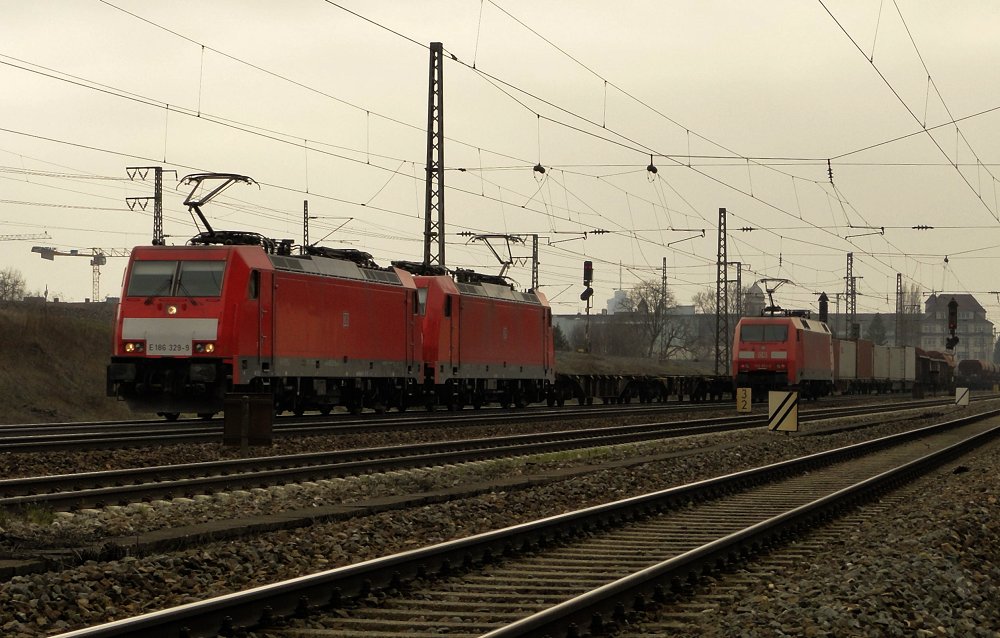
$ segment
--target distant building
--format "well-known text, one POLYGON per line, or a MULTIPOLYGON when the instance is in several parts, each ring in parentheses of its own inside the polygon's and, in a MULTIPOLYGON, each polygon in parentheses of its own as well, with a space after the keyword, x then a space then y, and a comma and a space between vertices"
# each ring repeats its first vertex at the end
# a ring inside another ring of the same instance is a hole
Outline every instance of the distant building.
MULTIPOLYGON (((930 296, 925 300, 923 311, 903 315, 902 319, 898 324, 894 312, 884 313, 857 313, 855 318, 861 338, 867 338, 870 326, 876 315, 880 314, 885 331, 887 345, 910 345, 931 351, 946 351, 945 342, 949 334, 947 326, 947 305, 953 297, 959 305, 957 334, 959 341, 953 353, 957 361, 968 359, 992 360, 995 342, 994 323, 988 320, 985 308, 971 294, 943 294, 930 296), (897 340, 897 329, 901 333, 897 340)), ((842 313, 831 312, 828 323, 834 334, 841 338, 851 333, 846 316, 842 313)))
POLYGON ((615 290, 612 297, 607 300, 607 307, 606 314, 610 315, 614 315, 622 306, 624 304, 627 297, 627 292, 624 290, 615 290))
POLYGON ((943 344, 949 333, 947 325, 948 304, 953 298, 958 304, 958 322, 956 334, 960 339, 954 351, 956 360, 971 359, 992 360, 994 348, 994 324, 986 318, 986 309, 971 294, 944 294, 930 296, 925 302, 924 320, 921 329, 921 348, 944 350, 943 344))
POLYGON ((744 298, 744 310, 743 315, 749 317, 760 316, 766 304, 765 294, 756 282, 747 291, 744 298))

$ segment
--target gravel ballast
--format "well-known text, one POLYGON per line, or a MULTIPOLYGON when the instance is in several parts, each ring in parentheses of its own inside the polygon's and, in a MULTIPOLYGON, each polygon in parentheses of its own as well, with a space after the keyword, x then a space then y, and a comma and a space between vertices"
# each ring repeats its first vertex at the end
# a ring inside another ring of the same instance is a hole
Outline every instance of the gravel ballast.
MULTIPOLYGON (((770 462, 798 454, 844 445, 873 435, 854 432, 817 438, 769 436, 745 432, 697 437, 589 453, 589 463, 599 464, 604 459, 687 447, 706 446, 699 454, 625 469, 603 470, 521 491, 488 493, 467 499, 217 543, 172 553, 85 564, 67 570, 15 577, 0 586, 0 633, 19 638, 46 635, 246 588, 607 501, 770 462), (760 441, 753 445, 730 445, 753 437, 760 441)), ((477 481, 491 474, 513 472, 519 463, 507 461, 500 465, 478 463, 441 470, 405 472, 240 495, 122 510, 58 517, 46 526, 8 520, 3 535, 24 541, 55 534, 99 535, 120 525, 119 533, 130 533, 144 525, 183 524, 191 511, 194 517, 233 516, 248 510, 299 507, 305 502, 342 502, 365 495, 411 492, 415 489, 477 481)), ((883 546, 890 530, 901 539, 890 546, 899 552, 906 546, 902 539, 919 538, 919 530, 955 529, 956 538, 948 541, 955 552, 931 557, 917 567, 947 582, 968 582, 970 592, 998 582, 996 478, 1000 457, 995 446, 981 454, 983 466, 953 476, 962 483, 933 483, 913 502, 916 512, 896 515, 886 530, 860 530, 856 547, 883 546), (952 494, 957 487, 967 487, 968 493, 952 494), (980 508, 960 506, 956 503, 979 503, 980 508)), ((883 560, 888 564, 857 568, 855 584, 841 590, 834 581, 808 589, 806 598, 827 597, 830 603, 821 608, 837 611, 837 601, 853 601, 856 607, 871 599, 869 588, 890 591, 899 577, 898 556, 890 552, 883 560)), ((934 618, 946 630, 961 627, 964 607, 945 597, 938 610, 932 592, 921 597, 921 613, 934 618)), ((578 462, 571 454, 519 462, 523 472, 578 462)), ((823 584, 823 569, 829 578, 839 578, 849 571, 842 562, 816 561, 811 579, 823 584)), ((737 633, 749 623, 738 616, 729 624, 715 618, 719 636, 766 635, 737 633)), ((883 435, 904 427, 896 424, 877 429, 883 435)), ((775 604, 774 619, 790 612, 775 604)), ((905 551, 906 558, 920 557, 919 551, 905 551)))

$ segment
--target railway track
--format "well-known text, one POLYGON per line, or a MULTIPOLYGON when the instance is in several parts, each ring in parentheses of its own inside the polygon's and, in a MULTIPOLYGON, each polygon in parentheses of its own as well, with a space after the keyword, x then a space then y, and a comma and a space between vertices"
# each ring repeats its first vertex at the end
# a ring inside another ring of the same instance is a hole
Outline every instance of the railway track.
MULTIPOLYGON (((766 422, 766 417, 757 415, 724 417, 505 436, 278 456, 236 459, 58 475, 5 479, 0 480, 0 508, 14 508, 38 503, 55 510, 117 505, 146 500, 192 496, 200 494, 346 476, 516 456, 612 445, 757 427, 766 422)), ((891 409, 887 406, 871 407, 854 406, 841 408, 827 408, 810 411, 805 421, 849 416, 876 414, 891 409)), ((905 409, 898 404, 892 404, 891 411, 905 409)))
MULTIPOLYGON (((466 411, 383 415, 371 414, 360 417, 280 417, 274 423, 274 436, 279 437, 337 434, 354 434, 381 431, 389 432, 460 425, 518 423, 528 418, 542 420, 562 420, 584 418, 605 418, 613 412, 616 416, 630 415, 687 413, 719 410, 719 404, 657 404, 628 406, 575 406, 556 409, 540 407, 513 411, 497 409, 466 411)), ((188 443, 217 443, 222 439, 223 419, 202 420, 187 419, 176 421, 150 420, 138 421, 0 425, 0 451, 19 452, 108 449, 133 446, 188 443)))
MULTIPOLYGON (((526 418, 551 421, 629 416, 683 414, 721 410, 720 404, 648 404, 628 406, 576 406, 560 408, 537 408, 513 411, 495 410, 447 412, 401 415, 369 415, 365 418, 339 418, 332 420, 327 417, 306 418, 292 417, 278 420, 274 426, 274 437, 369 433, 376 431, 389 432, 440 427, 517 423, 523 422, 526 418)), ((0 425, 0 452, 33 452, 114 449, 158 445, 205 443, 218 443, 222 438, 223 426, 221 418, 208 421, 190 419, 177 421, 147 420, 123 422, 100 422, 0 425)), ((933 407, 950 404, 950 398, 881 403, 901 409, 920 406, 933 407)), ((823 413, 836 407, 802 407, 802 414, 823 413)))
POLYGON ((252 627, 257 637, 276 638, 451 635, 508 638, 519 636, 577 636, 603 632, 668 599, 699 575, 744 561, 762 548, 793 537, 1000 435, 1000 411, 996 410, 887 437, 431 546, 153 613, 63 634, 60 638, 109 638, 116 637, 169 638, 231 635, 252 627))

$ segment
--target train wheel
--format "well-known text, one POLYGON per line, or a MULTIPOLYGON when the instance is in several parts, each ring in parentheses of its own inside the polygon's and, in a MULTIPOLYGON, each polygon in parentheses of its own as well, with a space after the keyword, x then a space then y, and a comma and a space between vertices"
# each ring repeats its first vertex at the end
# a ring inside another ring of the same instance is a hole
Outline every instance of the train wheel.
POLYGON ((158 413, 162 416, 168 421, 177 421, 181 413, 175 412, 164 412, 162 413, 158 413))
POLYGON ((321 407, 319 411, 320 411, 321 415, 326 416, 330 414, 332 410, 331 406, 326 405, 326 406, 321 407))
POLYGON ((202 419, 203 420, 211 420, 214 416, 215 412, 212 412, 208 413, 198 413, 198 417, 202 419))

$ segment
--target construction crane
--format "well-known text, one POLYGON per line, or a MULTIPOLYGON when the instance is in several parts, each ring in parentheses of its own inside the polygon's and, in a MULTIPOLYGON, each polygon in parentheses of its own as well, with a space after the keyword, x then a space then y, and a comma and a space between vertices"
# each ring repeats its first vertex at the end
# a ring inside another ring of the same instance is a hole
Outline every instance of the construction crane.
POLYGON ((43 259, 52 260, 57 256, 90 257, 93 275, 92 286, 93 301, 97 302, 100 298, 100 267, 106 264, 108 257, 128 257, 132 250, 125 248, 91 248, 83 250, 72 249, 68 251, 61 251, 53 247, 33 246, 31 252, 40 254, 43 259))
POLYGON ((0 235, 0 241, 8 241, 29 240, 50 239, 51 237, 45 232, 38 234, 5 235, 0 235))

